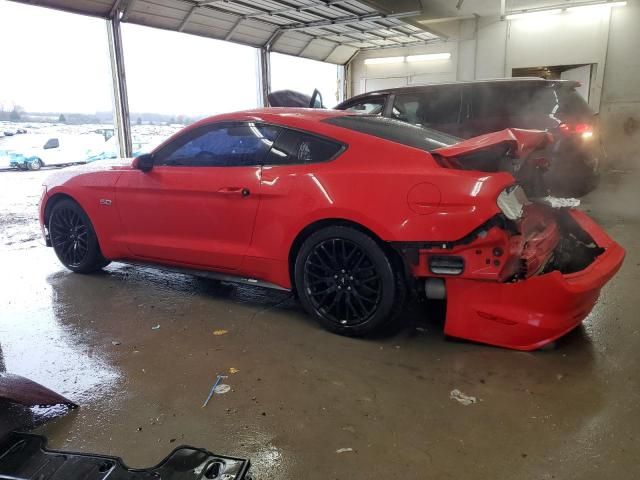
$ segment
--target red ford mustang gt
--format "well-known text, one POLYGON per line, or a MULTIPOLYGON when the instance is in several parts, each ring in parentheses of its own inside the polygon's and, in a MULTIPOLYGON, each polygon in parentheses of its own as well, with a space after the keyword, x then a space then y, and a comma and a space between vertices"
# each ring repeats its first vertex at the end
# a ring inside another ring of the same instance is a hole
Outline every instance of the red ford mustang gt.
POLYGON ((550 140, 545 132, 505 130, 461 142, 444 134, 388 119, 327 110, 264 109, 214 116, 184 129, 149 154, 124 163, 97 163, 56 173, 48 182, 41 202, 40 217, 45 237, 65 267, 84 274, 104 267, 110 260, 161 265, 168 268, 296 291, 303 307, 327 329, 345 335, 365 335, 394 321, 408 292, 421 292, 430 298, 447 299, 445 334, 509 348, 532 351, 576 327, 590 313, 604 284, 616 273, 624 258, 624 250, 580 210, 548 206, 549 200, 529 201, 540 192, 539 172, 545 165, 540 153, 550 140))

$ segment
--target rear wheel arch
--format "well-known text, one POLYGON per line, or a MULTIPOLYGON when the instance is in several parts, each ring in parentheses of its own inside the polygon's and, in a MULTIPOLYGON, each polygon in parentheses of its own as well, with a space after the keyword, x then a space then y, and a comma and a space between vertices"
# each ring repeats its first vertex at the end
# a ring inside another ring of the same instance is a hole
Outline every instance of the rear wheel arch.
POLYGON ((313 222, 300 231, 294 240, 290 249, 288 259, 289 273, 292 289, 295 290, 295 264, 299 252, 306 239, 315 233, 325 228, 336 226, 348 227, 363 233, 373 239, 381 248, 387 256, 394 267, 401 273, 403 277, 407 278, 408 273, 405 263, 400 255, 391 245, 380 238, 375 232, 359 223, 350 220, 338 218, 328 218, 313 222))

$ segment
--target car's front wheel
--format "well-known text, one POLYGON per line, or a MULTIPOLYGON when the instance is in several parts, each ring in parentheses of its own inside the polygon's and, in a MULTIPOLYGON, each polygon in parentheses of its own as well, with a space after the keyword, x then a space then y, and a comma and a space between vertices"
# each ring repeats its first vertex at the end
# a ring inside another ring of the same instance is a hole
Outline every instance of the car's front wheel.
POLYGON ((62 200, 54 205, 49 220, 49 233, 53 249, 63 265, 74 272, 83 273, 89 273, 101 269, 110 262, 102 256, 95 231, 89 218, 82 208, 75 202, 71 200, 62 200))
POLYGON ((296 259, 294 273, 297 292, 303 307, 325 328, 336 333, 353 336, 364 336, 389 325, 401 311, 406 293, 406 285, 399 270, 377 242, 368 235, 356 229, 344 226, 332 226, 313 233, 302 245, 296 259))

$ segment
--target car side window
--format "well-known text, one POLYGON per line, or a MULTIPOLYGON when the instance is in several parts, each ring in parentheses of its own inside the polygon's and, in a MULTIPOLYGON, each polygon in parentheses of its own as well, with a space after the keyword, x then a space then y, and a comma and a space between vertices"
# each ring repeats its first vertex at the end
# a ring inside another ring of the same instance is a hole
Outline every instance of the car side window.
POLYGON ((381 115, 383 111, 385 102, 385 98, 383 96, 378 98, 370 98, 357 103, 355 103, 347 107, 345 110, 353 112, 370 114, 373 115, 381 115))
POLYGON ((391 117, 414 125, 419 123, 416 112, 419 104, 417 97, 414 95, 396 95, 395 98, 393 107, 391 117))
POLYGON ((50 138, 45 144, 43 147, 43 149, 51 149, 58 148, 59 146, 59 139, 57 138, 50 138))
POLYGON ((154 155, 156 165, 175 166, 249 166, 261 164, 279 133, 280 128, 276 127, 249 122, 242 123, 207 125, 186 133, 154 155))
POLYGON ((287 129, 283 129, 281 134, 275 142, 265 162, 266 165, 302 164, 320 162, 331 160, 343 149, 343 145, 339 143, 302 132, 287 129))
POLYGON ((459 123, 462 105, 462 89, 458 87, 447 87, 445 88, 435 88, 425 92, 408 94, 400 94, 396 95, 393 108, 392 117, 400 120, 417 125, 428 127, 435 127, 439 125, 459 123))
POLYGON ((488 85, 474 85, 472 92, 472 110, 474 118, 503 118, 507 119, 511 117, 553 114, 558 104, 558 98, 554 90, 545 86, 533 85, 488 85))

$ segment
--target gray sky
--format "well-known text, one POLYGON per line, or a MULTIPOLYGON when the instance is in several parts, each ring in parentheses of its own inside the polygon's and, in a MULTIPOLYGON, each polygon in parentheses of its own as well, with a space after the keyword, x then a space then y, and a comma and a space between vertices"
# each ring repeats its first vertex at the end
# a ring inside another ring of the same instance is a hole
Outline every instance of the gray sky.
MULTIPOLYGON (((94 113, 113 109, 105 21, 97 19, 0 0, 0 103, 6 110, 15 103, 30 111, 94 113)), ((179 33, 123 24, 123 42, 131 112, 148 112, 199 116, 254 107, 257 103, 256 68, 256 50, 249 47, 179 33)), ((336 65, 274 54, 272 58, 272 86, 274 90, 286 88, 295 89, 310 95, 314 88, 320 88, 327 105, 335 105, 336 65)))

